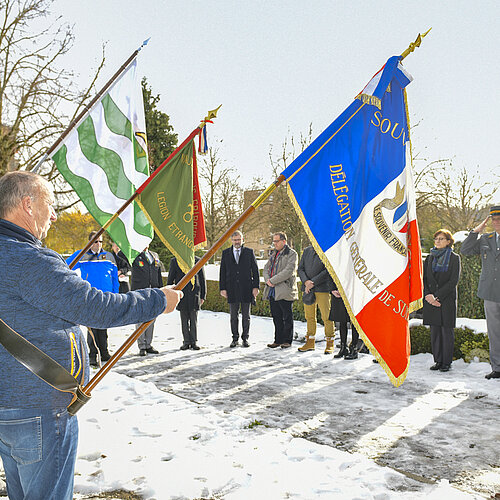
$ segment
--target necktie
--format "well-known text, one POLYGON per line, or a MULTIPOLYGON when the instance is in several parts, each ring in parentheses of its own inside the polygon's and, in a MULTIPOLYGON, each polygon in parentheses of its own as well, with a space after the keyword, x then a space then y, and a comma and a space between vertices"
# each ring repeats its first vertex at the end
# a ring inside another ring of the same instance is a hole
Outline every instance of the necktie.
POLYGON ((240 249, 236 249, 235 254, 236 252, 236 262, 238 265, 239 261, 240 253, 240 249))

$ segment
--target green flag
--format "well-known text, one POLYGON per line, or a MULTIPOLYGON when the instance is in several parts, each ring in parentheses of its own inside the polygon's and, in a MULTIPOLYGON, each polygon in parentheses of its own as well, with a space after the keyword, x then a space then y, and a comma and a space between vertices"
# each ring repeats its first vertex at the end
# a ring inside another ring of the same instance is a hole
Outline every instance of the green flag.
MULTIPOLYGON (((111 218, 149 176, 143 100, 141 88, 138 79, 137 62, 135 58, 128 68, 86 115, 55 152, 52 157, 58 169, 66 180, 71 185, 95 220, 102 226, 111 218)), ((126 208, 107 230, 110 235, 131 262, 151 242, 153 235, 152 227, 135 202, 126 208)))
POLYGON ((139 194, 137 201, 165 245, 177 259, 179 266, 185 273, 194 266, 194 250, 205 242, 205 230, 200 195, 199 191, 194 138, 190 139, 166 164, 152 175, 147 183, 138 190, 139 194))

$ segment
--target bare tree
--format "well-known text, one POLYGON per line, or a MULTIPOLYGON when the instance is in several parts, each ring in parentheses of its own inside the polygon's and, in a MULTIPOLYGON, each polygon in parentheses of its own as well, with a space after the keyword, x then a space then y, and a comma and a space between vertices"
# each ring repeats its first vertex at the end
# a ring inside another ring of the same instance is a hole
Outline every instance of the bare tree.
POLYGON ((424 246, 432 246, 432 237, 435 231, 444 227, 454 232, 473 227, 486 216, 489 204, 493 201, 493 197, 500 187, 500 177, 494 176, 492 181, 482 181, 478 169, 456 168, 450 159, 442 159, 426 163, 424 167, 415 169, 415 182, 417 215, 421 236, 424 241, 424 246))
MULTIPOLYGON (((287 234, 290 244, 300 253, 304 247, 309 244, 309 239, 297 214, 286 192, 286 182, 280 185, 273 194, 271 215, 270 219, 271 231, 283 231, 287 234)), ((298 139, 290 134, 283 142, 281 146, 281 152, 277 155, 273 154, 272 147, 269 153, 269 157, 274 178, 277 178, 280 173, 303 151, 307 148, 312 141, 313 137, 312 124, 310 124, 307 133, 301 133, 298 139)))
POLYGON ((212 245, 223 233, 232 222, 241 214, 243 202, 242 190, 239 184, 239 178, 234 167, 226 166, 220 151, 222 140, 218 140, 210 147, 207 156, 203 158, 199 170, 199 175, 202 185, 202 199, 204 211, 207 241, 208 246, 212 245))
MULTIPOLYGON (((62 111, 63 104, 70 103, 74 118, 92 95, 96 80, 104 63, 104 55, 92 81, 85 91, 78 91, 73 83, 74 73, 58 66, 59 59, 71 49, 74 38, 71 27, 58 18, 55 22, 37 30, 33 30, 32 26, 41 24, 48 15, 52 0, 0 0, 0 175, 12 170, 33 168, 41 157, 44 151, 64 129, 72 119, 62 111)), ((42 173, 52 180, 58 175, 53 166, 46 164, 42 173)))

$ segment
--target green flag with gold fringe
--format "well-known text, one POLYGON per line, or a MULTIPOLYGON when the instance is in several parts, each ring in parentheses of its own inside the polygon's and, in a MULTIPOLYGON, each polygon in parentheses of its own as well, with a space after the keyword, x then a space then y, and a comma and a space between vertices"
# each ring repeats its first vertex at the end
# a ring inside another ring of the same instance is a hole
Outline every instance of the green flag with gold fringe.
POLYGON ((182 148, 150 177, 149 181, 139 188, 137 201, 165 245, 177 259, 179 266, 185 273, 194 266, 194 251, 206 241, 205 230, 198 179, 194 137, 186 141, 182 148))

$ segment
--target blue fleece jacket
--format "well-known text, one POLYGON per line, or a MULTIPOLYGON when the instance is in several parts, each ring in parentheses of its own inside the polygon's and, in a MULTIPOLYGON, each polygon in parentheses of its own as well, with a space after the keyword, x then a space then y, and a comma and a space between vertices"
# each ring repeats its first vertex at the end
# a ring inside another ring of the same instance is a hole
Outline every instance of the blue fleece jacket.
MULTIPOLYGON (((42 247, 39 241, 23 229, 0 218, 0 318, 8 325, 62 365, 80 381, 88 382, 88 354, 84 336, 78 325, 99 328, 107 328, 150 321, 166 308, 166 298, 160 289, 147 289, 121 294, 100 291, 81 278, 77 272, 70 270, 62 257, 54 251, 42 247)), ((0 408, 59 408, 67 406, 71 400, 71 395, 57 391, 33 374, 17 361, 0 345, 0 408)))
MULTIPOLYGON (((118 293, 119 289, 118 271, 116 263, 112 254, 103 250, 98 255, 89 250, 82 257, 79 261, 73 268, 76 272, 79 268, 81 277, 89 282, 92 286, 104 291, 109 291, 114 293, 118 293)), ((69 265, 80 251, 77 251, 65 260, 69 265)))

